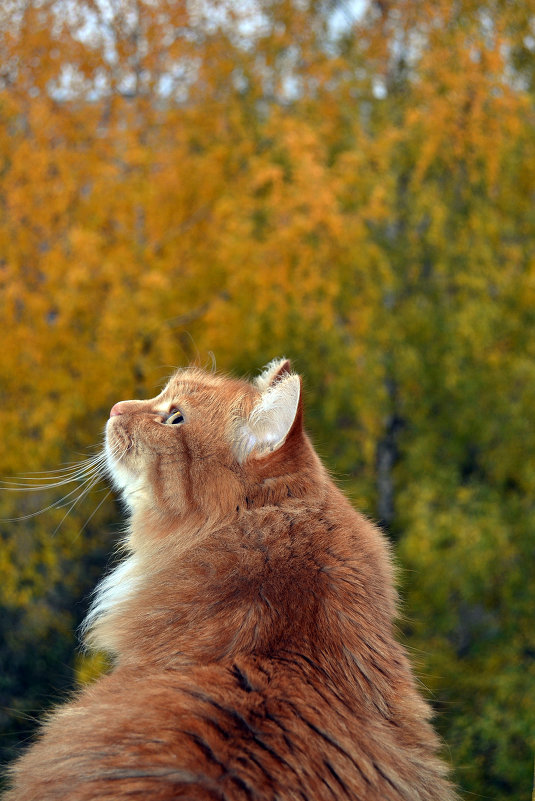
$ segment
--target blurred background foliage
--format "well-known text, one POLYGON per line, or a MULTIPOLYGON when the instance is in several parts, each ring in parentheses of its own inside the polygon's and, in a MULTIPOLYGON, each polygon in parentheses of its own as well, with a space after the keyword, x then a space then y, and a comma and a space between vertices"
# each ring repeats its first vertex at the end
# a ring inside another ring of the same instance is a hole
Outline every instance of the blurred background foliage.
MULTIPOLYGON (((535 3, 500 0, 242 0, 3 0, 0 13, 0 284, 4 342, 0 364, 1 472, 5 476, 44 470, 85 457, 99 443, 110 405, 125 397, 151 397, 175 366, 216 357, 219 369, 251 374, 273 357, 286 354, 305 377, 308 427, 320 452, 359 508, 382 524, 396 544, 404 608, 399 627, 437 712, 436 721, 464 796, 516 801, 530 797, 535 746, 535 536, 535 333, 535 3)), ((100 485, 65 516, 66 507, 10 523, 58 500, 57 493, 0 493, 0 717, 2 760, 8 761, 32 730, 34 717, 101 665, 75 655, 75 632, 121 527, 121 512, 100 485)))

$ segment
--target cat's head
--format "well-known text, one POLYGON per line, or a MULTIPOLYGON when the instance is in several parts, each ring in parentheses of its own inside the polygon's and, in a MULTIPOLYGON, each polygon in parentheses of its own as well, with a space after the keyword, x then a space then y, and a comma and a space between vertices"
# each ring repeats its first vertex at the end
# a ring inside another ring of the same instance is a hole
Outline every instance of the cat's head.
POLYGON ((234 511, 242 503, 249 503, 256 488, 273 483, 300 456, 305 439, 301 425, 301 384, 299 376, 291 372, 290 362, 284 359, 274 361, 251 383, 191 368, 177 370, 160 394, 153 399, 121 401, 113 406, 106 428, 106 444, 109 472, 133 514, 148 512, 171 522, 179 517, 220 517, 234 511))

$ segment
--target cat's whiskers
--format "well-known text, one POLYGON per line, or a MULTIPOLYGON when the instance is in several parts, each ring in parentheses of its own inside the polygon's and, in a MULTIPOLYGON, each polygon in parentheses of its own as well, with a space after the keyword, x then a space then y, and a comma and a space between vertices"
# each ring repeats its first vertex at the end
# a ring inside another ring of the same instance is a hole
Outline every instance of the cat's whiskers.
MULTIPOLYGON (((56 528, 56 532, 74 508, 105 476, 108 472, 107 458, 105 452, 101 451, 95 456, 85 460, 78 465, 49 472, 31 473, 24 476, 19 476, 19 481, 0 481, 0 489, 12 492, 41 492, 61 487, 75 482, 78 486, 57 500, 47 506, 28 514, 6 519, 9 522, 27 520, 52 509, 60 509, 68 506, 67 511, 56 528), (49 481, 45 484, 39 482, 49 481)), ((124 448, 120 454, 117 447, 112 456, 119 462, 129 448, 124 448)), ((91 515, 89 519, 94 515, 103 502, 102 500, 91 515)))
POLYGON ((105 465, 106 458, 104 453, 100 453, 95 456, 82 462, 75 466, 55 471, 44 471, 38 474, 34 473, 17 476, 18 481, 10 480, 2 480, 0 483, 0 489, 23 492, 26 491, 41 491, 54 488, 80 480, 86 476, 93 475, 100 471, 101 467, 105 465))

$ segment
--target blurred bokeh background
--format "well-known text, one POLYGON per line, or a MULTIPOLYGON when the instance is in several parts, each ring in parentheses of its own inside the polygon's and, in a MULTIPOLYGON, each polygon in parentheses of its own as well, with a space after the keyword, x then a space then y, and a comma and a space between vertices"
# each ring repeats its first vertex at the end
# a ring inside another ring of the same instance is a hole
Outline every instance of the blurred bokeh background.
MULTIPOLYGON (((0 303, 3 340, 0 359, 0 471, 4 477, 56 468, 95 452, 111 405, 124 397, 152 397, 175 366, 217 360, 218 369, 252 375, 273 356, 288 355, 305 378, 308 428, 320 453, 357 506, 382 525, 395 544, 403 606, 398 628, 436 711, 436 722, 465 798, 521 801, 531 797, 535 743, 535 201, 535 1, 445 0, 3 0, 0 6, 0 303)), ((58 500, 62 492, 0 493, 0 760, 6 763, 33 731, 35 717, 99 669, 100 661, 77 655, 76 630, 121 529, 121 511, 101 484, 64 517, 69 506, 10 523, 58 500)))

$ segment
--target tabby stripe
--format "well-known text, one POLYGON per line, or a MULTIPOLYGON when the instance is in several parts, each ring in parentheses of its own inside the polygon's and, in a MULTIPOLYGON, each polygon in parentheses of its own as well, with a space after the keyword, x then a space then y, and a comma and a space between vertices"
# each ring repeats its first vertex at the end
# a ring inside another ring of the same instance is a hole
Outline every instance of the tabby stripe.
MULTIPOLYGON (((302 782, 302 777, 289 762, 261 739, 258 732, 254 729, 240 713, 233 709, 228 709, 215 700, 200 693, 189 689, 181 688, 186 693, 212 706, 234 722, 241 731, 245 732, 252 742, 266 752, 277 762, 289 770, 302 782)), ((253 754, 242 744, 241 749, 262 771, 273 784, 273 779, 261 763, 257 761, 253 754)), ((230 733, 226 732, 220 725, 210 718, 202 717, 207 722, 208 722, 224 735, 226 740, 230 738, 230 733)), ((277 723, 283 730, 287 731, 279 721, 270 716, 270 719, 277 723)), ((285 743, 290 743, 290 750, 294 752, 294 747, 284 734, 285 743)), ((341 750, 350 759, 349 755, 344 752, 333 740, 333 744, 341 750)), ((314 726, 303 718, 304 722, 312 727, 314 726)))
MULTIPOLYGON (((240 713, 235 710, 224 707, 213 699, 207 699, 208 703, 212 704, 215 708, 222 712, 233 720, 239 727, 255 744, 266 752, 277 762, 289 770, 300 779, 300 775, 291 764, 286 761, 283 757, 270 746, 266 744, 255 730, 240 713)), ((262 766, 244 745, 240 746, 265 774, 273 782, 272 778, 265 768, 262 766)))
POLYGON ((326 787, 334 798, 338 801, 338 795, 333 789, 329 783, 325 778, 324 776, 320 775, 319 776, 319 777, 321 781, 326 787))
MULTIPOLYGON (((235 710, 226 708, 214 699, 208 697, 194 691, 183 689, 186 693, 209 704, 229 718, 236 724, 241 731, 246 733, 253 742, 268 753, 278 761, 291 769, 291 766, 279 755, 259 737, 259 733, 250 725, 242 715, 235 710)), ((216 728, 223 733, 224 729, 218 724, 210 718, 206 719, 216 728)), ((225 738, 229 740, 230 734, 225 731, 225 738)))
POLYGON ((246 732, 255 744, 261 748, 267 753, 276 761, 293 772, 298 775, 293 767, 278 753, 270 746, 263 741, 259 735, 239 713, 234 710, 224 710, 221 706, 219 708, 228 713, 233 720, 237 721, 242 730, 246 732))
MULTIPOLYGON (((301 676, 305 681, 322 699, 330 708, 332 705, 332 698, 327 698, 319 688, 312 682, 303 665, 299 661, 283 657, 277 655, 277 656, 273 658, 280 662, 283 662, 298 668, 301 676)), ((332 694, 344 707, 349 709, 347 700, 343 699, 334 688, 330 685, 329 690, 332 694)), ((302 656, 305 661, 310 661, 311 666, 315 666, 312 660, 308 660, 303 654, 298 656, 302 656)), ((332 683, 332 679, 329 678, 329 682, 332 683)), ((328 676, 327 672, 325 675, 328 676)))
POLYGON ((271 673, 262 665, 258 662, 255 661, 255 665, 257 670, 262 673, 267 677, 269 683, 271 680, 271 673))
POLYGON ((248 693, 249 693, 255 690, 249 681, 245 673, 241 671, 235 663, 234 663, 232 667, 232 673, 238 682, 241 689, 248 693))
POLYGON ((240 752, 246 755, 248 759, 252 762, 258 767, 268 780, 272 788, 275 784, 273 777, 254 754, 242 744, 240 746, 240 752))
POLYGON ((407 797, 405 793, 394 781, 390 779, 378 765, 374 761, 373 765, 379 774, 396 792, 398 794, 403 797, 407 797))
POLYGON ((371 783, 367 776, 366 776, 359 765, 347 751, 329 735, 320 729, 305 717, 304 717, 300 711, 292 702, 285 700, 284 702, 291 708, 295 715, 313 731, 331 745, 351 762, 368 785, 372 784, 371 783))
POLYGON ((200 720, 210 725, 226 740, 230 739, 230 734, 216 721, 209 717, 204 715, 200 716, 200 720))
POLYGON ((343 781, 335 770, 332 766, 329 761, 324 759, 324 764, 325 766, 336 781, 348 797, 351 797, 352 795, 343 781))
MULTIPOLYGON (((183 733, 190 737, 199 747, 209 760, 220 767, 224 775, 222 778, 227 777, 241 788, 249 797, 254 798, 255 792, 242 778, 232 771, 229 771, 227 766, 218 759, 208 744, 196 734, 191 732, 183 731, 183 733)), ((274 784, 273 779, 266 769, 263 767, 253 755, 246 751, 248 757, 261 769, 272 785, 274 784)))
POLYGON ((283 733, 283 738, 286 745, 291 752, 292 754, 296 752, 295 751, 294 745, 287 735, 283 733))
POLYGON ((289 730, 287 728, 283 723, 283 722, 266 710, 263 710, 264 719, 274 722, 283 732, 288 733, 289 730))
POLYGON ((226 772, 227 768, 215 755, 212 749, 197 733, 181 730, 181 733, 190 738, 198 747, 209 761, 217 765, 224 772, 226 772))
POLYGON ((253 799, 257 796, 253 788, 250 787, 242 778, 238 776, 233 773, 229 773, 228 775, 231 781, 237 785, 246 794, 248 798, 253 799))

